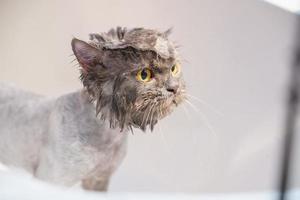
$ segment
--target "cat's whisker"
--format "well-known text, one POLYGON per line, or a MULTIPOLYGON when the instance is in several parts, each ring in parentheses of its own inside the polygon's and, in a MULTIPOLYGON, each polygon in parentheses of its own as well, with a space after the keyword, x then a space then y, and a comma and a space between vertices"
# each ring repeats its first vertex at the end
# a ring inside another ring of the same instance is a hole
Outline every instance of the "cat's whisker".
POLYGON ((149 110, 146 114, 146 111, 143 116, 143 120, 141 125, 144 127, 145 123, 147 123, 147 120, 146 120, 149 113, 151 109, 151 106, 150 106, 144 111, 149 110))
POLYGON ((142 125, 145 126, 143 125, 147 126, 147 122, 152 109, 153 109, 154 105, 154 104, 150 106, 149 105, 149 110, 146 116, 147 116, 145 122, 143 117, 142 125))
POLYGON ((160 123, 158 127, 159 127, 159 132, 160 138, 167 152, 167 153, 171 154, 172 153, 168 144, 166 141, 162 128, 162 124, 160 123))
POLYGON ((77 60, 75 57, 74 59, 69 62, 72 63, 75 61, 77 61, 77 60))
POLYGON ((156 110, 157 104, 158 103, 156 103, 150 118, 150 122, 151 130, 153 130, 153 125, 154 127, 153 122, 154 124, 153 119, 155 112, 156 114, 157 108, 156 110))
POLYGON ((185 102, 189 103, 187 104, 190 105, 191 108, 197 113, 201 112, 200 111, 194 104, 187 99, 185 99, 185 102))
POLYGON ((149 125, 151 129, 152 123, 151 116, 153 115, 155 108, 156 105, 154 103, 151 110, 150 109, 150 114, 148 119, 146 120, 149 120, 149 125))
POLYGON ((141 123, 140 125, 142 128, 144 123, 145 117, 147 115, 143 114, 143 118, 141 123))
MULTIPOLYGON (((184 106, 182 107, 187 117, 187 118, 189 122, 191 118, 189 114, 188 115, 188 110, 185 104, 183 103, 182 105, 184 106)), ((196 144, 197 140, 197 139, 194 133, 191 133, 191 137, 193 142, 195 142, 192 144, 196 144)))
POLYGON ((215 137, 217 137, 217 134, 214 128, 207 118, 203 113, 199 112, 199 115, 202 120, 203 121, 204 121, 206 125, 209 130, 213 135, 215 137))
POLYGON ((188 104, 188 106, 189 104, 191 108, 194 109, 201 119, 205 124, 211 134, 212 133, 215 136, 213 137, 217 137, 217 136, 216 132, 211 124, 207 118, 203 113, 201 113, 199 109, 187 99, 185 99, 188 104))
POLYGON ((183 107, 184 112, 188 119, 190 119, 190 116, 188 115, 188 111, 185 104, 181 104, 183 105, 182 109, 183 107))
POLYGON ((160 103, 158 107, 159 114, 160 116, 158 117, 163 117, 162 108, 162 104, 160 103))
POLYGON ((77 63, 72 66, 73 67, 80 67, 79 63, 77 63))
POLYGON ((147 117, 145 126, 149 125, 149 126, 151 130, 151 120, 149 120, 151 117, 151 115, 154 109, 154 107, 153 105, 149 112, 147 117))
POLYGON ((186 95, 191 98, 192 98, 208 108, 212 111, 220 116, 224 116, 224 113, 223 113, 214 107, 210 104, 203 100, 195 96, 191 95, 187 93, 184 95, 186 95))
POLYGON ((189 61, 185 58, 184 59, 182 56, 181 61, 186 63, 189 64, 191 62, 189 61))

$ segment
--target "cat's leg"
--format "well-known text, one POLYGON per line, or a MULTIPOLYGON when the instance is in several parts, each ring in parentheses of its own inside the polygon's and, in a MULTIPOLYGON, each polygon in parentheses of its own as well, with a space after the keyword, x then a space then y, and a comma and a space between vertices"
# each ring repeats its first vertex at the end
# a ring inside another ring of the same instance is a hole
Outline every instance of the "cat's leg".
POLYGON ((82 180, 82 187, 87 190, 100 191, 102 192, 107 191, 109 183, 109 176, 102 176, 100 177, 93 177, 85 179, 82 180))
POLYGON ((72 186, 80 181, 83 176, 82 173, 79 173, 80 169, 76 168, 80 166, 78 164, 76 167, 72 164, 67 163, 60 159, 62 158, 52 152, 53 151, 48 150, 49 151, 44 151, 40 159, 39 165, 38 165, 34 174, 35 177, 44 181, 50 182, 55 184, 67 186, 72 186))

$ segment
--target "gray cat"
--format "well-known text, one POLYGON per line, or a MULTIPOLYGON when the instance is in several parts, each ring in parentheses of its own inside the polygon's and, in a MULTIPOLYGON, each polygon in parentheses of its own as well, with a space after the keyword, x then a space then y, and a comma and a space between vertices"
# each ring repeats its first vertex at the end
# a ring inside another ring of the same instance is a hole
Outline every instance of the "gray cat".
POLYGON ((107 189, 110 177, 123 159, 126 149, 127 132, 132 131, 132 127, 138 128, 144 131, 149 127, 152 131, 158 120, 166 116, 179 104, 185 99, 185 88, 180 67, 178 55, 173 43, 168 40, 169 31, 163 32, 141 28, 136 28, 128 30, 119 27, 106 33, 96 34, 91 34, 89 43, 73 38, 72 43, 72 48, 80 67, 82 81, 84 88, 79 91, 56 98, 48 98, 23 91, 0 83, 0 161, 5 164, 24 168, 38 178, 50 182, 70 186, 80 182, 85 189, 103 191, 107 189))

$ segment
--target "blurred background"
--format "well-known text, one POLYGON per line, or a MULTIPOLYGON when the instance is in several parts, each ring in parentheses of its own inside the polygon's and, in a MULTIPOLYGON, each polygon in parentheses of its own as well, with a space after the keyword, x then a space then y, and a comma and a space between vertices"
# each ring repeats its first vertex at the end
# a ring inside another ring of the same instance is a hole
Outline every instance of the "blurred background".
MULTIPOLYGON (((246 192, 269 190, 275 190, 278 185, 280 156, 285 113, 285 99, 293 53, 297 16, 284 10, 259 0, 175 0, 128 1, 114 0, 62 1, 0 0, 0 81, 13 83, 23 89, 50 96, 58 96, 81 88, 78 69, 74 66, 70 42, 74 36, 87 41, 89 33, 103 32, 115 26, 134 27, 143 27, 164 30, 173 27, 172 39, 181 45, 180 52, 183 58, 183 71, 191 101, 183 105, 167 118, 161 121, 154 131, 145 133, 135 130, 135 135, 129 135, 128 153, 123 163, 114 175, 111 182, 110 191, 117 192, 246 192)), ((300 170, 293 174, 293 186, 300 186, 300 170)))

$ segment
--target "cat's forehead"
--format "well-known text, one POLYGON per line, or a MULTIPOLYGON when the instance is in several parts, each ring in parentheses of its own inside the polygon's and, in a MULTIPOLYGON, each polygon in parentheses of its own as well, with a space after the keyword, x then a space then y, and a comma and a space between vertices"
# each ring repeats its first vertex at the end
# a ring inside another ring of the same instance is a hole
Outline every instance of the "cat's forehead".
POLYGON ((101 45, 101 47, 109 49, 123 49, 128 47, 132 47, 136 49, 144 51, 148 50, 156 52, 160 56, 165 59, 172 58, 176 57, 177 53, 173 43, 169 41, 168 36, 169 32, 165 32, 163 33, 156 30, 140 28, 135 28, 127 31, 127 29, 123 28, 111 29, 108 33, 96 34, 91 34, 91 40, 101 45))
POLYGON ((144 29, 136 29, 134 30, 129 32, 125 35, 124 40, 125 43, 138 49, 145 50, 150 50, 154 51, 162 57, 165 58, 174 57, 175 51, 175 49, 172 43, 168 40, 167 36, 162 33, 159 32, 154 30, 144 29))

